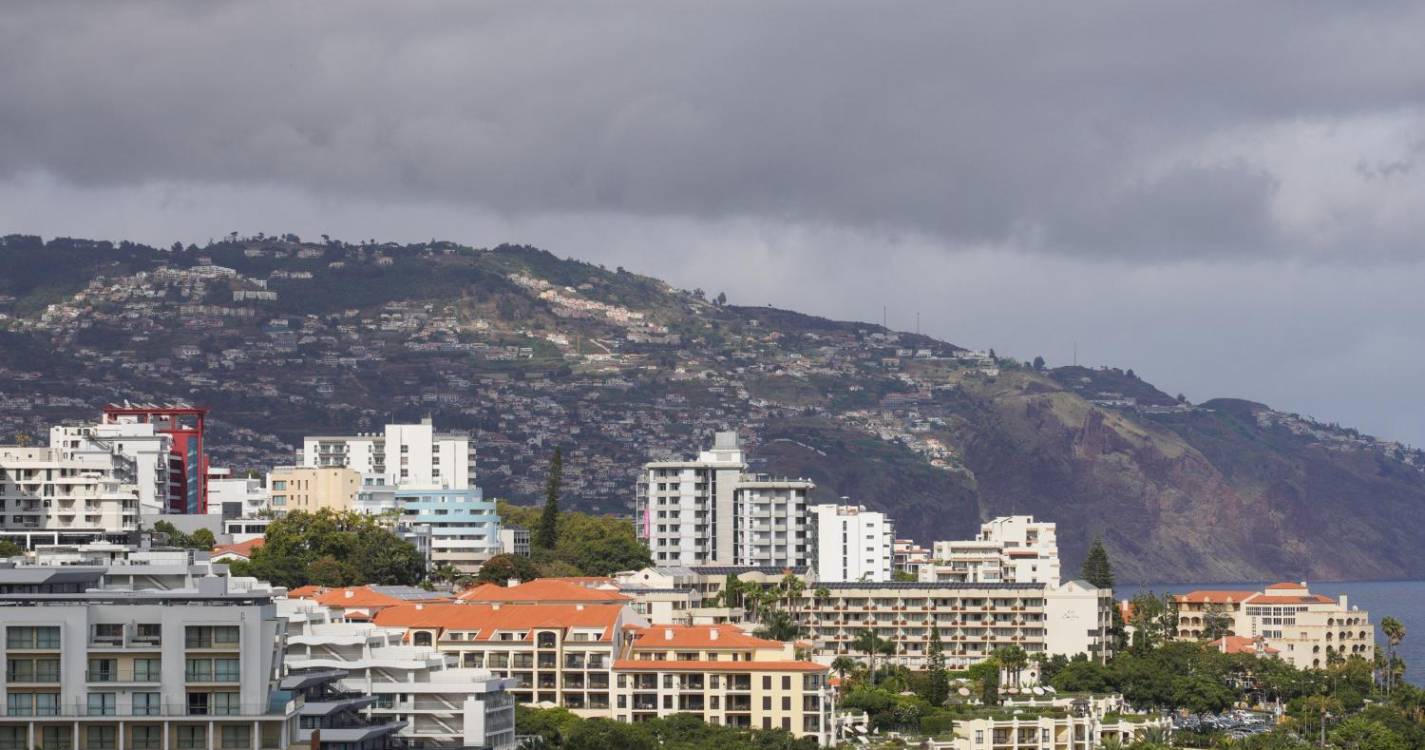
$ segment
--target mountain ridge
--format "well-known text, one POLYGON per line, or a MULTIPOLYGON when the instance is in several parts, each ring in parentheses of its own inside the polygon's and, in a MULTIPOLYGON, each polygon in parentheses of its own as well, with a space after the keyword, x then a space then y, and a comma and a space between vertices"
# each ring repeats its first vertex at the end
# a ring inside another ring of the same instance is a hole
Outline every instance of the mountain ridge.
POLYGON ((0 384, 0 438, 38 432, 48 420, 86 418, 103 402, 122 398, 200 401, 213 407, 216 460, 244 470, 287 460, 303 432, 368 429, 387 419, 423 416, 475 433, 479 481, 490 494, 528 503, 539 497, 543 463, 554 443, 563 443, 571 505, 601 512, 627 512, 641 461, 698 451, 716 429, 743 427, 758 470, 813 478, 821 503, 842 497, 893 513, 902 534, 921 541, 968 536, 987 517, 1021 511, 1059 522, 1066 570, 1073 570, 1093 536, 1104 536, 1122 581, 1396 578, 1425 576, 1425 555, 1409 544, 1425 527, 1425 453, 1236 398, 1189 404, 1154 387, 1127 369, 1068 367, 1041 369, 925 336, 774 308, 729 305, 648 277, 510 244, 482 250, 449 243, 304 242, 294 235, 231 236, 202 248, 10 235, 0 239, 0 263, 16 271, 0 279, 0 384))

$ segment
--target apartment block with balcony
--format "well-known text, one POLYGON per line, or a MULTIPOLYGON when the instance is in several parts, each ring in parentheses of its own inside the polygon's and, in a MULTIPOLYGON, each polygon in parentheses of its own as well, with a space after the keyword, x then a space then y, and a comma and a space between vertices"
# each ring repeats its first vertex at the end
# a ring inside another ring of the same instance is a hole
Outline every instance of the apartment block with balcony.
POLYGON ((383 432, 345 436, 311 436, 304 439, 302 464, 308 467, 346 467, 357 471, 368 485, 404 486, 457 489, 468 487, 474 480, 474 452, 467 434, 435 432, 431 419, 427 418, 416 424, 387 424, 383 432))
MULTIPOLYGON (((64 750, 119 747, 135 750, 278 750, 294 743, 299 700, 280 690, 275 678, 281 669, 281 644, 285 627, 267 590, 230 588, 227 577, 202 577, 192 587, 165 591, 88 591, 62 568, 49 571, 0 569, 0 628, 3 632, 5 681, 1 687, 0 746, 64 750)), ((77 571, 82 583, 92 579, 91 573, 77 571)))
POLYGON ((39 544, 84 543, 99 540, 123 542, 138 529, 141 492, 136 458, 117 452, 70 453, 60 448, 0 447, 0 538, 7 538, 29 549, 39 544))
POLYGON ((432 647, 407 645, 405 628, 384 628, 367 623, 335 621, 339 613, 308 599, 278 601, 279 611, 289 623, 285 664, 291 675, 337 673, 332 683, 339 693, 367 698, 354 709, 374 725, 401 724, 394 734, 411 746, 436 749, 478 747, 500 750, 514 747, 514 700, 509 690, 514 680, 495 676, 488 670, 450 666, 455 658, 432 647))
POLYGON ((1042 583, 1058 585, 1060 581, 1060 569, 1055 524, 1051 522, 1036 522, 1032 516, 1004 516, 982 524, 980 532, 974 540, 938 541, 932 545, 932 560, 918 567, 919 580, 927 582, 991 583, 1042 583))
POLYGON ((625 625, 647 626, 647 622, 633 615, 625 606, 601 604, 469 604, 413 605, 383 609, 372 618, 377 626, 404 629, 410 645, 430 647, 455 658, 459 667, 485 669, 499 677, 514 678, 510 692, 519 703, 548 702, 587 717, 608 717, 611 706, 613 663, 620 652, 620 636, 625 625))
POLYGON ((929 750, 1095 750, 1108 743, 1123 747, 1145 738, 1149 732, 1171 733, 1171 721, 1163 715, 1130 712, 1121 695, 1112 694, 1018 700, 1011 700, 1002 707, 982 709, 962 719, 957 719, 953 739, 931 739, 924 745, 929 750))
POLYGON ((815 484, 803 479, 778 479, 747 474, 747 462, 737 432, 718 432, 712 448, 691 461, 661 461, 646 463, 636 489, 635 516, 640 537, 648 542, 654 562, 659 565, 735 565, 801 567, 810 563, 812 546, 806 499, 815 484))
POLYGON ((792 644, 751 637, 732 626, 659 626, 629 629, 625 656, 615 662, 615 703, 611 718, 631 722, 683 713, 698 715, 708 723, 747 728, 786 729, 798 737, 813 737, 822 745, 831 745, 835 694, 829 683, 829 667, 795 657, 792 644))
POLYGON ((886 514, 869 511, 863 506, 823 504, 810 507, 814 536, 815 552, 813 559, 818 581, 859 581, 884 582, 892 579, 894 547, 894 525, 886 514))
POLYGON ((1047 627, 1045 585, 1026 583, 821 582, 809 585, 793 614, 816 645, 818 660, 827 662, 839 655, 864 658, 852 645, 861 631, 872 630, 880 637, 896 644, 897 652, 889 661, 915 669, 925 669, 931 630, 938 628, 947 668, 962 669, 988 657, 997 647, 1018 645, 1030 654, 1046 653, 1047 627), (828 597, 817 598, 816 589, 824 589, 828 597))
POLYGON ((501 524, 494 500, 485 499, 479 487, 469 487, 460 489, 417 489, 397 488, 395 492, 396 505, 401 510, 396 529, 403 537, 421 539, 418 548, 429 549, 428 562, 433 566, 448 564, 467 574, 477 572, 483 563, 501 552, 500 532, 501 524))

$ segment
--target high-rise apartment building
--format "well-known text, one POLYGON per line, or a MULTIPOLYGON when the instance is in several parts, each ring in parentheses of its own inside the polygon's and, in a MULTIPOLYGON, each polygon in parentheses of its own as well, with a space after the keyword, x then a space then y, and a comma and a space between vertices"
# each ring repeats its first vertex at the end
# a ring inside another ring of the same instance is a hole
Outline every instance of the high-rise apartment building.
POLYGON ((270 506, 275 514, 281 515, 295 511, 314 512, 325 509, 340 512, 354 509, 362 484, 362 475, 354 470, 342 467, 277 467, 267 474, 267 480, 270 506))
POLYGON ((304 439, 302 465, 309 467, 346 467, 361 473, 366 484, 380 485, 464 489, 474 480, 472 451, 467 433, 437 433, 429 417, 418 424, 386 424, 384 432, 346 436, 309 436, 304 439))
POLYGON ((891 580, 893 571, 894 535, 893 523, 884 513, 867 511, 863 506, 823 504, 811 506, 816 550, 814 564, 818 580, 836 582, 854 581, 883 582, 891 580))
POLYGON ((248 750, 279 750, 292 746, 296 738, 297 701, 278 689, 285 622, 278 617, 269 590, 234 590, 225 576, 198 577, 193 587, 176 590, 87 590, 103 573, 62 568, 0 568, 0 626, 7 679, 0 686, 0 748, 120 748, 142 750, 169 748, 226 748, 248 750))
POLYGON ((49 445, 67 457, 121 454, 133 460, 135 469, 135 483, 139 492, 139 505, 141 513, 163 513, 184 502, 183 485, 184 466, 181 458, 173 453, 173 436, 159 431, 157 424, 134 422, 102 423, 51 427, 49 445))
POLYGON ((806 501, 815 484, 805 479, 776 479, 748 474, 744 453, 736 432, 718 432, 712 449, 702 452, 694 461, 656 461, 645 465, 634 504, 640 537, 648 542, 656 565, 700 565, 707 564, 804 567, 812 561, 811 533, 806 501))
POLYGON ((163 405, 126 403, 122 405, 111 404, 103 408, 102 422, 107 425, 130 424, 151 424, 155 430, 171 439, 170 453, 176 459, 173 480, 176 488, 166 512, 197 514, 207 513, 207 489, 208 459, 205 449, 205 424, 207 409, 183 404, 163 405))

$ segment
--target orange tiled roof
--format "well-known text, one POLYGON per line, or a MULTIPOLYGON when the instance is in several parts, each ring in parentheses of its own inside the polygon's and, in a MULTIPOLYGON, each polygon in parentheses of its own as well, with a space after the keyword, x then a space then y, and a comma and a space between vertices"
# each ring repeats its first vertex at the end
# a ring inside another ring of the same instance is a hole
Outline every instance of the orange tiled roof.
POLYGON ((1299 589, 1306 588, 1304 584, 1291 582, 1279 582, 1267 586, 1265 590, 1288 589, 1299 589))
POLYGON ((728 625, 702 625, 692 626, 657 625, 644 628, 628 628, 635 638, 633 645, 635 649, 651 650, 656 649, 780 649, 785 645, 780 641, 763 639, 746 634, 736 627, 728 625))
MULTIPOLYGON (((1232 635, 1224 638, 1215 640, 1208 644, 1210 648, 1229 654, 1252 654, 1257 653, 1256 641, 1249 637, 1232 635)), ((1275 648, 1266 645, 1263 652, 1269 654, 1280 652, 1275 648)))
POLYGON ((1256 594, 1258 592, 1235 590, 1197 590, 1175 596, 1179 602, 1190 603, 1240 603, 1256 594))
POLYGON ((667 671, 718 672, 760 672, 767 671, 828 672, 830 668, 825 665, 807 661, 668 661, 643 660, 614 660, 614 669, 622 671, 667 671))
POLYGON ((461 604, 406 605, 383 608, 373 616, 373 622, 378 626, 447 630, 478 631, 473 640, 490 640, 497 630, 515 630, 583 628, 603 628, 598 641, 607 642, 613 638, 613 630, 623 610, 623 605, 593 605, 561 604, 537 606, 492 606, 461 604))
POLYGON ((558 576, 556 577, 549 577, 541 580, 552 580, 563 581, 573 583, 587 587, 594 587, 604 585, 612 585, 616 582, 614 578, 607 576, 558 576))
POLYGON ((215 546, 211 551, 213 555, 228 554, 235 554, 250 560, 253 550, 265 544, 265 538, 259 537, 247 541, 239 543, 215 546))
POLYGON ((457 598, 467 602, 525 602, 534 604, 576 602, 620 602, 633 600, 630 596, 609 590, 596 590, 580 584, 558 579, 537 579, 510 587, 487 583, 465 591, 457 598))
POLYGON ((324 589, 316 585, 308 584, 293 589, 288 592, 289 598, 293 598, 306 599, 313 598, 320 594, 324 589))

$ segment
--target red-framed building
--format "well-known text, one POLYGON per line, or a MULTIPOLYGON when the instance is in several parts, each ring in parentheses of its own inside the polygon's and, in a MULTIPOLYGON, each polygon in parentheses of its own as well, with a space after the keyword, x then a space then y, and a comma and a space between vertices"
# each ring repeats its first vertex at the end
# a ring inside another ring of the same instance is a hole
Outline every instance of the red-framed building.
POLYGON ((158 432, 172 436, 171 453, 178 458, 171 484, 179 489, 176 495, 169 498, 168 512, 175 513, 201 514, 207 512, 207 490, 208 460, 204 443, 207 408, 184 405, 125 404, 109 404, 103 408, 103 421, 107 424, 134 422, 153 424, 158 432))

